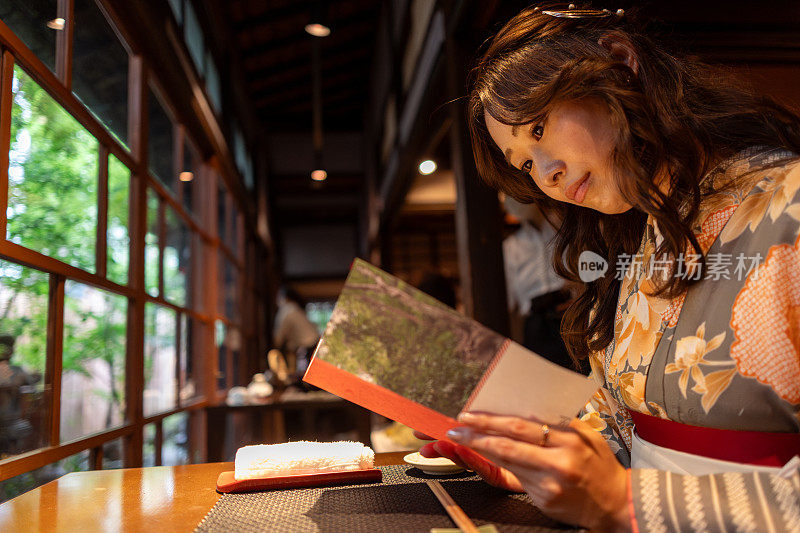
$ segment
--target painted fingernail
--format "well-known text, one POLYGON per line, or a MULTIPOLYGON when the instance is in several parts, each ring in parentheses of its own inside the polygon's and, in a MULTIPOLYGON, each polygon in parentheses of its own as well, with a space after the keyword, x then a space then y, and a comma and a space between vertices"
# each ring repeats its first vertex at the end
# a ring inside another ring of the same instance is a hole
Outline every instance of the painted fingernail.
POLYGON ((453 440, 458 441, 466 439, 469 435, 470 431, 469 428, 457 427, 451 429, 447 431, 447 436, 453 440))
POLYGON ((424 457, 435 457, 438 453, 433 443, 427 443, 420 448, 419 453, 424 457))
POLYGON ((474 421, 476 417, 473 414, 466 412, 462 413, 460 413, 457 418, 458 421, 461 422, 465 423, 469 423, 474 421))

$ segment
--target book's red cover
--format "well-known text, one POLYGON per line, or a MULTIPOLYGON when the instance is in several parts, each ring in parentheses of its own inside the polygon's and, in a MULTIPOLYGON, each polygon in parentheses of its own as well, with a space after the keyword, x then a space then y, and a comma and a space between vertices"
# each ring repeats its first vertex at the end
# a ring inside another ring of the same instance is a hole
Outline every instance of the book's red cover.
POLYGON ((305 374, 304 381, 312 384, 391 419, 423 432, 436 439, 444 439, 447 430, 457 425, 456 420, 408 399, 390 390, 363 380, 323 360, 315 358, 305 374))

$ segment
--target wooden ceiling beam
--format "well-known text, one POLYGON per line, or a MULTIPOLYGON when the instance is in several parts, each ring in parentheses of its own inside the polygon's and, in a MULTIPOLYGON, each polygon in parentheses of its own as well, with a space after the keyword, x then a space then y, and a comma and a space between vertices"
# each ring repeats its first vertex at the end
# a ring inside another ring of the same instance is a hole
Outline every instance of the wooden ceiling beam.
MULTIPOLYGON (((310 95, 311 79, 300 79, 292 83, 285 83, 279 91, 265 92, 253 95, 253 100, 258 103, 265 100, 275 102, 284 102, 288 101, 301 100, 304 95, 310 95)), ((333 75, 323 76, 323 82, 322 89, 324 98, 326 92, 332 91, 345 86, 349 86, 355 94, 359 92, 357 79, 361 79, 355 71, 343 71, 333 75)))
MULTIPOLYGON (((342 176, 331 170, 328 179, 325 180, 324 187, 316 187, 317 183, 313 182, 310 178, 309 174, 294 175, 293 180, 288 182, 282 179, 278 179, 274 176, 271 177, 271 191, 275 197, 282 197, 286 195, 297 195, 301 196, 305 195, 339 193, 347 193, 360 189, 364 182, 364 176, 362 175, 354 179, 348 177, 342 178, 342 176)), ((311 162, 309 162, 309 168, 311 168, 311 162)))
MULTIPOLYGON (((314 2, 292 0, 284 5, 267 9, 263 12, 243 20, 234 21, 234 31, 245 34, 262 30, 266 26, 287 18, 303 16, 303 23, 300 27, 301 32, 304 28, 305 23, 309 23, 314 2)), ((351 19, 359 16, 365 12, 370 12, 375 18, 379 2, 372 0, 365 0, 357 1, 349 0, 348 2, 330 3, 327 19, 333 31, 351 19)), ((268 2, 261 2, 260 5, 268 5, 268 2)))
MULTIPOLYGON (((296 61, 286 62, 271 69, 276 74, 265 74, 258 78, 252 72, 249 77, 252 81, 247 85, 251 93, 251 98, 256 99, 274 92, 285 90, 285 84, 300 81, 306 83, 311 77, 311 64, 310 60, 304 63, 296 61)), ((338 54, 331 58, 323 59, 323 77, 330 76, 345 69, 360 70, 369 63, 371 56, 370 50, 362 48, 354 48, 346 53, 338 54)))
MULTIPOLYGON (((366 95, 361 96, 347 91, 341 91, 338 93, 332 93, 328 96, 323 98, 323 107, 329 107, 333 104, 336 104, 336 110, 331 110, 324 116, 331 117, 340 117, 345 109, 363 109, 363 103, 366 95)), ((286 109, 287 112, 292 112, 304 109, 303 104, 297 104, 286 109)), ((360 122, 360 117, 357 121, 360 122)))
MULTIPOLYGON (((278 20, 305 14, 306 17, 310 17, 312 7, 310 2, 295 1, 288 2, 284 5, 272 8, 268 7, 262 12, 257 15, 233 21, 233 30, 237 33, 246 33, 260 30, 265 26, 273 23, 278 20)), ((267 7, 270 2, 264 2, 260 4, 267 7)))
POLYGON ((357 208, 340 207, 335 209, 329 208, 324 210, 314 209, 304 209, 276 210, 276 217, 279 217, 281 221, 281 231, 287 227, 294 226, 325 224, 356 224, 359 216, 357 208))
MULTIPOLYGON (((370 38, 374 35, 375 14, 368 11, 342 23, 338 28, 334 27, 330 36, 323 38, 325 42, 324 50, 357 40, 363 43, 365 37, 370 38), (337 28, 341 32, 336 34, 337 28)), ((301 26, 297 31, 285 36, 270 36, 266 30, 265 35, 270 37, 266 42, 243 47, 242 55, 246 68, 252 68, 251 61, 262 56, 267 56, 285 47, 296 48, 304 38, 310 43, 311 39, 318 38, 307 35, 301 26)), ((239 39, 240 45, 242 40, 240 35, 239 39)), ((368 46, 372 46, 371 41, 368 46)))
MULTIPOLYGON (((279 105, 288 111, 290 106, 300 101, 306 101, 311 102, 311 85, 310 80, 288 85, 279 93, 256 99, 253 99, 255 108, 258 109, 265 107, 279 105)), ((343 93, 359 93, 364 91, 359 89, 354 82, 359 77, 349 72, 345 72, 338 75, 324 79, 323 83, 322 92, 323 102, 327 101, 332 94, 339 95, 343 93)))
MULTIPOLYGON (((363 99, 353 99, 349 103, 337 104, 335 110, 323 110, 323 126, 326 134, 333 131, 348 132, 355 131, 362 127, 363 99)), ((259 116, 267 127, 273 131, 296 132, 308 131, 311 124, 311 107, 309 103, 304 110, 296 110, 289 114, 270 114, 264 113, 259 116), (304 119, 298 123, 298 118, 304 119)))

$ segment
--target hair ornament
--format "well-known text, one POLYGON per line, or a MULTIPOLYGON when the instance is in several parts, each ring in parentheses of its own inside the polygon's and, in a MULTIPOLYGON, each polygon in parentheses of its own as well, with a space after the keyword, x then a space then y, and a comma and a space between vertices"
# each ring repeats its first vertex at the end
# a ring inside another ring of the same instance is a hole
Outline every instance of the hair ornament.
POLYGON ((622 17, 625 13, 624 9, 617 9, 615 13, 607 9, 597 10, 599 9, 578 9, 575 4, 569 4, 566 10, 542 10, 541 13, 558 18, 582 19, 589 18, 603 18, 613 16, 622 17))

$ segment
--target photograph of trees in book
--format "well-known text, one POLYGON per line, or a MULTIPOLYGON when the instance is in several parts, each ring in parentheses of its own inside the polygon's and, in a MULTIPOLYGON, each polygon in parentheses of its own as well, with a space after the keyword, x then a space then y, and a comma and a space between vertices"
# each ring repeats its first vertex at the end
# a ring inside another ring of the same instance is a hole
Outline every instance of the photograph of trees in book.
POLYGON ((368 382, 381 386, 450 417, 456 417, 503 343, 505 338, 450 308, 411 286, 365 262, 357 259, 354 263, 316 353, 317 357, 368 382))

